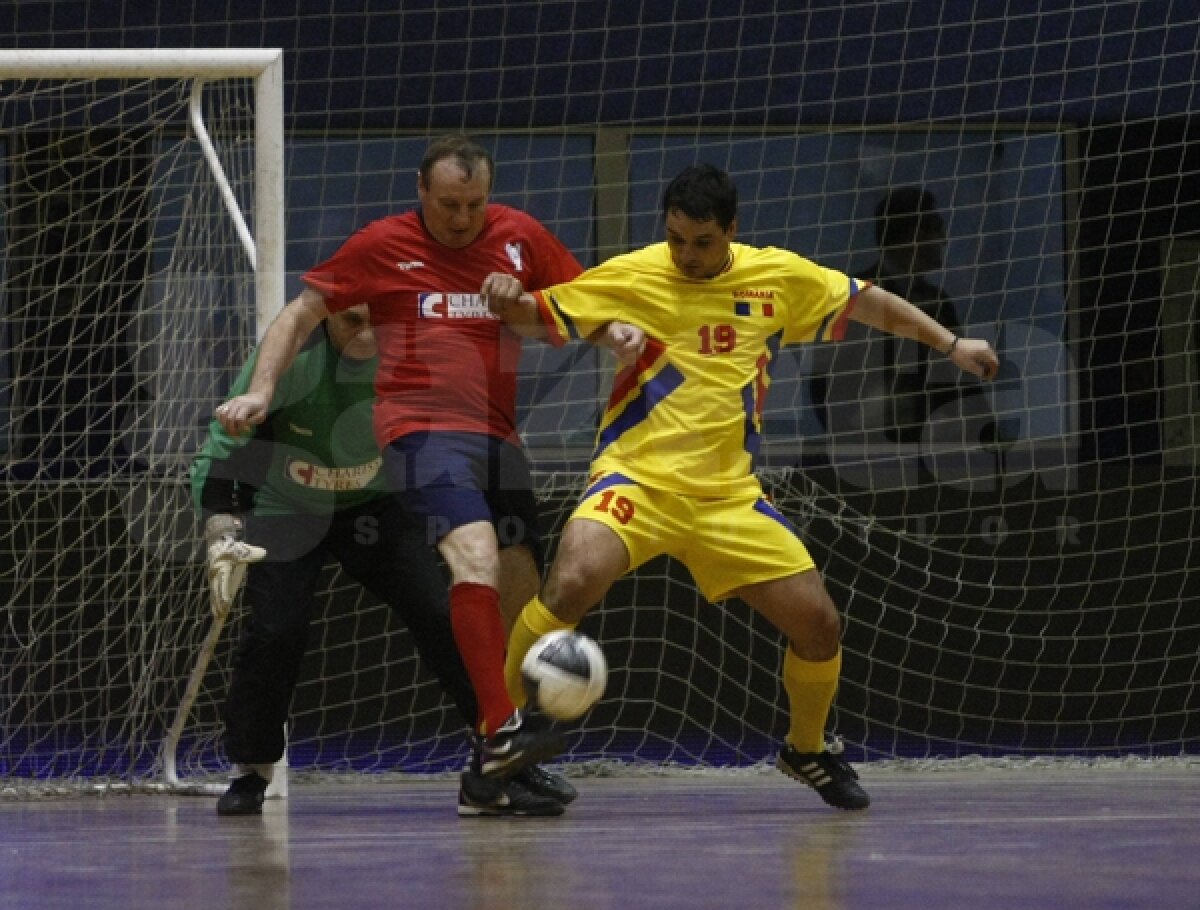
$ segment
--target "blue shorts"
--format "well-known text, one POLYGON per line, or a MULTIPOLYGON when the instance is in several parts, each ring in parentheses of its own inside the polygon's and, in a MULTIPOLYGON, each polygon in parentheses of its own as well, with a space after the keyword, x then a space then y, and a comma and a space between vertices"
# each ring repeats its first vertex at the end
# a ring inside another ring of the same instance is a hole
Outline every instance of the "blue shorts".
POLYGON ((391 442, 382 455, 389 484, 409 511, 426 525, 428 542, 436 543, 452 530, 469 523, 488 521, 494 526, 501 547, 517 545, 528 546, 540 570, 543 560, 538 514, 528 459, 521 448, 486 434, 438 431, 407 434, 391 442))

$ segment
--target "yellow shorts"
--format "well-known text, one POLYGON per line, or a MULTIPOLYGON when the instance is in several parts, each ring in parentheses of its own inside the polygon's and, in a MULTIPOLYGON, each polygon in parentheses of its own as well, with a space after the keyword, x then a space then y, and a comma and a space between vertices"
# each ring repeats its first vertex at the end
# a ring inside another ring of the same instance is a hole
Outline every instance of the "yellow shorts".
POLYGON ((714 603, 738 588, 788 576, 814 568, 814 562, 794 528, 761 491, 725 498, 700 498, 645 488, 619 473, 595 475, 570 519, 589 519, 606 525, 622 539, 629 553, 632 570, 664 552, 686 565, 704 596, 714 603))

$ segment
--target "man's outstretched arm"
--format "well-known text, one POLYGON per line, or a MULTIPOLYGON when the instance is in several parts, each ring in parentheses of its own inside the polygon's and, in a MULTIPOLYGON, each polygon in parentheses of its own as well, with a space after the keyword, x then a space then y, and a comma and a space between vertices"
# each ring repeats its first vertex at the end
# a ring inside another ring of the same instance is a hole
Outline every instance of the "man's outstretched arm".
POLYGON ((304 342, 319 323, 329 315, 324 296, 311 288, 307 288, 286 306, 272 322, 259 346, 254 373, 246 392, 228 400, 216 408, 215 417, 226 431, 238 435, 265 420, 278 382, 291 365, 304 342))
POLYGON ((986 340, 962 338, 904 299, 878 286, 869 286, 858 293, 849 315, 850 319, 891 334, 915 340, 947 356, 961 369, 985 380, 994 377, 999 365, 996 353, 986 340))
MULTIPOLYGON (((505 273, 491 273, 483 282, 481 293, 487 300, 490 311, 502 319, 510 329, 521 336, 545 340, 549 334, 540 316, 535 296, 524 290, 519 280, 505 273)), ((645 332, 637 326, 619 321, 610 321, 588 335, 587 340, 595 345, 609 349, 623 367, 634 363, 644 349, 646 341, 645 332)))

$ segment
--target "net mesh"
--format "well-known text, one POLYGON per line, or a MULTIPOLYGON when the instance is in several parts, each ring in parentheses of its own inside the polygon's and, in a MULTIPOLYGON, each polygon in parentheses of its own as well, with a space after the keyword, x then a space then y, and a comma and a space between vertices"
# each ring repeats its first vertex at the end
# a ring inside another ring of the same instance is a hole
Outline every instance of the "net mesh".
MULTIPOLYGON (((189 80, 75 80, 7 80, 0 112, 4 126, 4 358, 0 394, 3 440, 0 588, 5 606, 0 643, 0 767, 6 780, 120 779, 153 775, 155 745, 203 634, 202 579, 196 572, 196 531, 182 479, 202 436, 211 399, 227 387, 253 339, 254 279, 212 175, 189 133, 187 114, 192 88, 189 80)), ((252 201, 251 85, 245 80, 209 86, 203 102, 210 129, 221 138, 223 166, 248 207, 252 201)))
MULTIPOLYGON (((37 0, 0 9, 0 24, 29 44, 282 45, 288 65, 287 220, 289 283, 367 220, 415 205, 415 167, 431 135, 465 128, 491 148, 498 162, 494 198, 536 214, 588 265, 659 238, 661 188, 680 167, 701 159, 730 170, 741 191, 740 241, 786 247, 861 277, 883 277, 884 247, 918 231, 946 238, 937 267, 908 265, 906 293, 1001 353, 1000 378, 984 389, 910 347, 862 332, 835 348, 791 349, 777 360, 764 421, 764 481, 811 548, 846 622, 844 674, 831 721, 852 759, 1085 761, 1194 754, 1200 729, 1197 516, 1200 242, 1197 20, 1184 3, 1047 2, 1013 16, 984 16, 971 4, 850 3, 815 10, 749 0, 726 5, 450 2, 438 0, 383 12, 182 9, 109 21, 96 4, 83 29, 64 0, 37 0)), ((97 82, 77 113, 54 113, 63 86, 39 88, 4 80, 2 182, 5 191, 0 429, 5 519, 0 535, 0 759, 5 783, 157 780, 158 750, 210 622, 183 467, 254 339, 250 271, 184 122, 185 89, 97 82)), ((576 728, 568 758, 578 768, 760 765, 786 730, 779 637, 740 603, 706 604, 680 565, 660 559, 620 582, 582 628, 604 646, 611 673, 606 698, 576 728)), ((466 747, 454 716, 417 660, 408 631, 331 567, 294 710, 289 759, 297 770, 434 773, 462 766, 466 747)), ((526 348, 519 407, 549 528, 560 528, 580 488, 609 366, 589 349, 526 348)), ((178 753, 181 775, 223 775, 219 713, 241 616, 232 617, 209 664, 178 753)), ((245 213, 251 211, 249 97, 214 86, 204 112, 245 213)))

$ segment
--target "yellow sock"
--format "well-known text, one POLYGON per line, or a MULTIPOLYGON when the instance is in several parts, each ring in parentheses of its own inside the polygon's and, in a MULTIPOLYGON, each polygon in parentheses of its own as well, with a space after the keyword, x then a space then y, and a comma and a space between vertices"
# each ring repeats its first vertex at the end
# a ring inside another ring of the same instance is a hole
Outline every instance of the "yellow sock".
POLYGON ((505 679, 507 691, 514 705, 520 707, 525 704, 526 698, 521 673, 521 665, 527 653, 542 636, 554 631, 574 628, 574 624, 565 623, 554 616, 536 595, 523 609, 513 625, 508 644, 505 666, 505 679))
POLYGON ((787 741, 799 752, 818 752, 823 749, 825 726, 837 687, 841 666, 841 650, 828 661, 814 662, 802 660, 788 646, 783 665, 783 683, 790 703, 790 723, 787 741))

